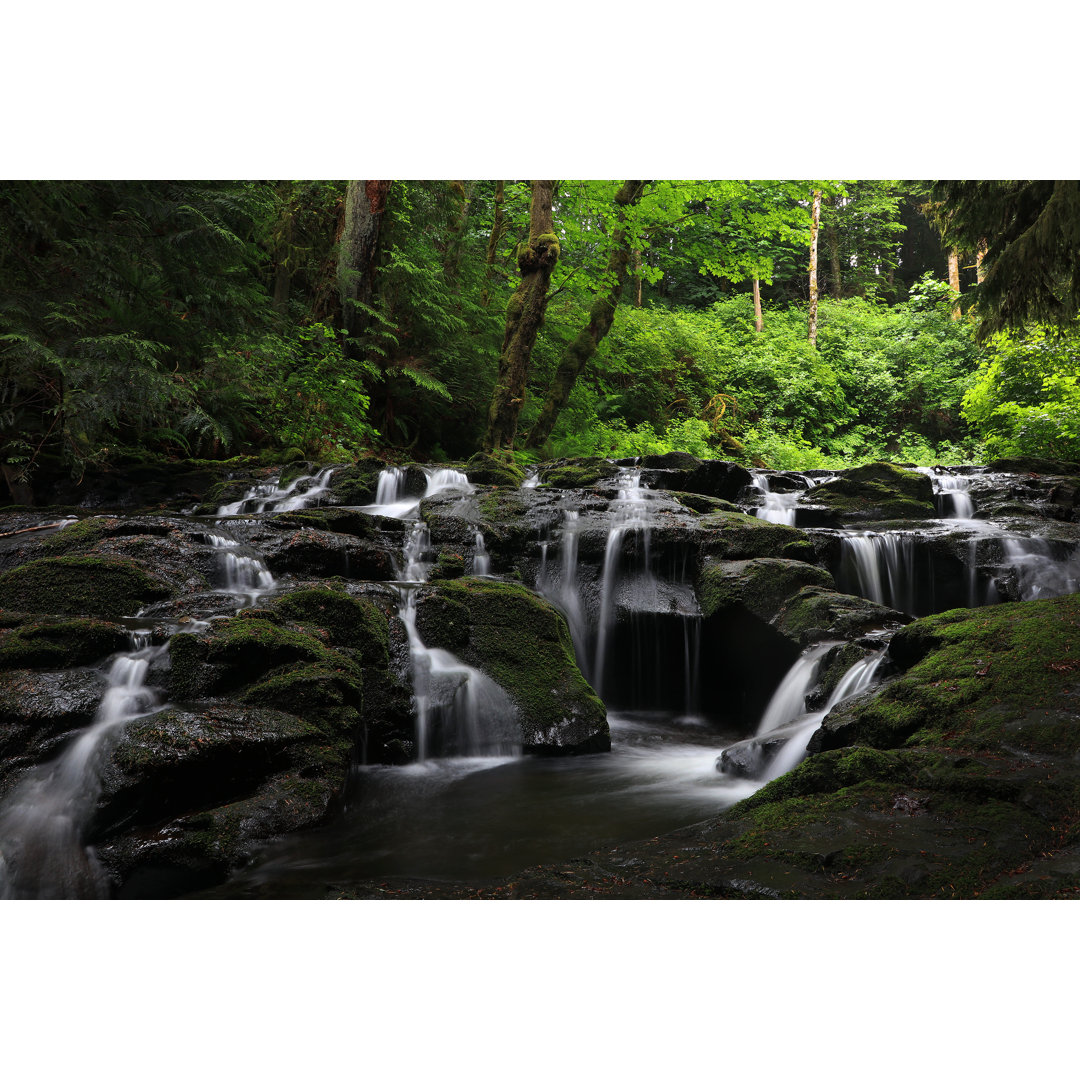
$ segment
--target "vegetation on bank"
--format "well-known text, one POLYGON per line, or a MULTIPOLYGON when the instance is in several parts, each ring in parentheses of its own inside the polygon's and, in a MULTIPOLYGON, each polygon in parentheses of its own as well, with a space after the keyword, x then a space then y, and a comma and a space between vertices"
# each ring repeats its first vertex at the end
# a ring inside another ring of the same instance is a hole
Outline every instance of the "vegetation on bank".
POLYGON ((418 460, 467 460, 483 447, 507 465, 565 456, 625 456, 681 451, 780 468, 845 467, 871 460, 957 463, 1014 454, 1080 458, 1080 388, 1076 347, 1080 206, 1076 181, 901 182, 897 181, 343 181, 215 182, 89 181, 0 183, 0 466, 12 501, 25 502, 55 479, 144 454, 220 461, 239 455, 346 462, 374 454, 418 460))

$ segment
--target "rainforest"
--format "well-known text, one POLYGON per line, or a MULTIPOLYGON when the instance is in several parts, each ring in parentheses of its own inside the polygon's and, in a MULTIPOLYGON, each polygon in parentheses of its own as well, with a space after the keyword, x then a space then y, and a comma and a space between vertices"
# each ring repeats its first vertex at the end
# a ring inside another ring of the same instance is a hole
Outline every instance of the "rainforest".
POLYGON ((1080 335, 1080 181, 833 180, 7 181, 0 183, 0 781, 0 897, 16 899, 782 899, 1059 898, 1080 895, 1080 335))

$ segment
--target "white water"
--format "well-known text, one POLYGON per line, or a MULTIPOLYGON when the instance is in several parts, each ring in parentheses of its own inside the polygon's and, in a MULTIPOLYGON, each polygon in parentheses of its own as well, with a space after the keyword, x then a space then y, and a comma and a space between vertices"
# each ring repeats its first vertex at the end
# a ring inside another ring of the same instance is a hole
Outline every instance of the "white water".
POLYGON ((943 517, 947 518, 967 520, 973 518, 975 510, 974 504, 969 494, 970 478, 938 470, 934 467, 918 467, 918 471, 928 476, 931 480, 935 502, 943 512, 943 517))
POLYGON ((414 516, 422 500, 442 491, 457 490, 464 494, 474 490, 466 474, 458 470, 446 468, 424 470, 426 477, 426 488, 422 496, 406 496, 404 492, 406 473, 401 467, 391 467, 380 471, 375 503, 356 508, 366 513, 401 519, 414 516))
POLYGON ((890 606, 910 613, 914 606, 914 565, 915 537, 911 534, 896 532, 881 533, 867 532, 850 532, 841 537, 841 552, 840 573, 841 579, 855 577, 857 593, 882 605, 890 606))
POLYGON ((1016 571, 1018 591, 1020 600, 1030 600, 1061 596, 1080 591, 1080 550, 1076 550, 1066 559, 1057 558, 1049 541, 1039 538, 1011 536, 1002 538, 1002 547, 1006 560, 1016 571))
POLYGON ((472 565, 472 573, 476 576, 491 576, 491 560, 486 550, 483 533, 477 528, 474 540, 474 551, 472 565))
POLYGON ((756 509, 755 516, 766 521, 794 526, 796 515, 796 504, 803 493, 799 491, 789 492, 771 492, 768 474, 752 474, 752 485, 763 493, 763 504, 756 509))
POLYGON ((54 762, 32 769, 0 807, 0 898, 67 899, 105 899, 109 894, 108 882, 91 849, 85 846, 82 836, 95 808, 100 789, 99 768, 112 737, 133 720, 159 709, 156 692, 144 684, 152 660, 166 650, 167 645, 149 646, 147 630, 133 633, 133 651, 114 658, 106 675, 107 687, 92 724, 74 739, 54 762))
POLYGON ((797 659, 774 692, 761 718, 756 733, 759 737, 784 726, 806 712, 805 697, 816 683, 821 660, 838 642, 826 642, 811 647, 797 659))
POLYGON ((247 606, 254 605, 260 597, 275 589, 275 579, 261 558, 254 555, 237 554, 233 549, 241 546, 239 541, 219 534, 210 534, 206 537, 210 545, 219 550, 225 579, 221 592, 240 597, 247 606))
POLYGON ((334 467, 327 467, 312 475, 299 476, 285 487, 281 487, 278 481, 271 481, 251 487, 240 500, 220 506, 217 512, 218 517, 270 512, 281 512, 303 509, 314 504, 328 490, 330 479, 334 471, 334 467))

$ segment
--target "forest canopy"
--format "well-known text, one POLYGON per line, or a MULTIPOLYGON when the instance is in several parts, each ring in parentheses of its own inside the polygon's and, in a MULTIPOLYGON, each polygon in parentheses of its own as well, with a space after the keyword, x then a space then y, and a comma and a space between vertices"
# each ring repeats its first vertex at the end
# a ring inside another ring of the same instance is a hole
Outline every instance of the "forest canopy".
POLYGON ((642 181, 12 181, 0 183, 0 465, 13 501, 29 501, 43 479, 146 454, 185 458, 342 461, 364 456, 431 461, 464 460, 481 450, 525 462, 571 455, 625 456, 676 450, 777 468, 829 467, 882 458, 919 464, 973 462, 1013 453, 1080 459, 1080 393, 1076 333, 1080 292, 1080 184, 1075 181, 888 181, 882 180, 642 181))

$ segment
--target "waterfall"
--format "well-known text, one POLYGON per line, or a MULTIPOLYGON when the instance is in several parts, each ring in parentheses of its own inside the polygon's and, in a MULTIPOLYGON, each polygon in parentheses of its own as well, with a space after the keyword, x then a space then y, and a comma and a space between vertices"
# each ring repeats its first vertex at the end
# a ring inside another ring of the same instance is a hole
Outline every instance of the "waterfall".
POLYGON ((287 487, 280 487, 280 481, 270 481, 256 485, 249 489, 241 499, 235 502, 222 505, 217 512, 218 517, 268 512, 280 512, 302 509, 314 504, 327 492, 334 467, 326 467, 314 475, 308 474, 297 477, 287 487))
POLYGON ((974 503, 968 493, 971 481, 969 477, 938 471, 938 467, 921 467, 916 470, 931 478, 935 506, 942 517, 956 519, 971 519, 974 515, 974 503))
POLYGON ((526 474, 520 486, 523 489, 528 489, 535 488, 539 485, 540 479, 539 469, 532 467, 526 474))
POLYGON ((805 698, 816 682, 821 660, 826 652, 836 646, 837 642, 826 642, 814 646, 804 652, 794 663, 773 694, 763 714, 756 733, 759 737, 784 726, 806 712, 805 698))
MULTIPOLYGON (((433 757, 505 757, 521 753, 521 740, 514 704, 504 690, 478 669, 471 667, 447 650, 425 646, 416 626, 416 586, 426 581, 430 570, 432 549, 427 524, 419 520, 414 523, 403 545, 402 581, 392 587, 398 597, 398 616, 405 628, 409 644, 416 720, 416 758, 421 763, 433 757)), ((441 469, 434 480, 429 476, 428 491, 469 485, 463 474, 441 469)), ((478 533, 481 551, 483 537, 478 533)))
POLYGON ((587 653, 586 645, 588 630, 581 604, 578 580, 578 534, 579 514, 576 510, 564 509, 563 514, 562 534, 559 544, 559 560, 557 568, 553 573, 548 561, 548 541, 541 541, 541 564, 536 583, 536 589, 562 611, 567 620, 579 662, 587 678, 587 665, 582 663, 587 653))
POLYGON ((84 845, 83 834, 93 813, 101 789, 99 767, 111 739, 130 721, 160 709, 155 691, 145 685, 151 662, 165 651, 167 645, 149 646, 149 631, 133 632, 131 652, 115 656, 106 674, 107 688, 91 725, 76 737, 54 762, 34 768, 19 784, 0 807, 0 897, 8 899, 107 899, 109 892, 108 881, 92 850, 84 845))
POLYGON ((407 471, 399 467, 387 467, 379 473, 375 503, 356 508, 366 513, 401 519, 414 515, 423 499, 445 490, 459 490, 464 494, 474 490, 465 473, 451 468, 425 469, 426 487, 422 496, 405 496, 404 491, 407 471))
POLYGON ((1051 542, 1041 538, 1011 536, 1002 538, 1001 542, 1004 555, 1009 564, 1015 569, 1019 599, 1030 600, 1060 596, 1080 591, 1080 549, 1074 549, 1067 557, 1061 558, 1055 555, 1051 542))
POLYGON ((914 587, 914 536, 903 533, 865 533, 848 533, 841 537, 841 555, 839 575, 841 587, 873 601, 906 612, 913 613, 915 604, 914 587))
POLYGON ((763 493, 763 504, 755 510, 755 516, 766 521, 794 526, 796 515, 795 505, 802 494, 800 491, 788 492, 771 492, 768 474, 753 474, 752 479, 752 486, 763 493))
POLYGON ((225 580, 222 592, 242 597, 246 602, 244 606, 254 605, 261 596, 275 588, 274 577, 260 557, 238 554, 233 549, 240 547, 239 541, 219 534, 208 534, 207 539, 211 546, 220 550, 225 580))
POLYGON ((641 468, 621 468, 617 480, 618 486, 613 519, 607 538, 601 580, 600 608, 596 636, 596 647, 591 682, 598 695, 602 697, 609 634, 614 618, 615 599, 623 537, 629 531, 641 531, 643 538, 641 582, 655 591, 656 581, 650 566, 649 528, 651 523, 650 506, 651 491, 641 486, 641 468))
POLYGON ((475 533, 474 544, 474 551, 472 565, 472 573, 476 576, 491 576, 491 560, 486 550, 483 534, 478 528, 475 533))

